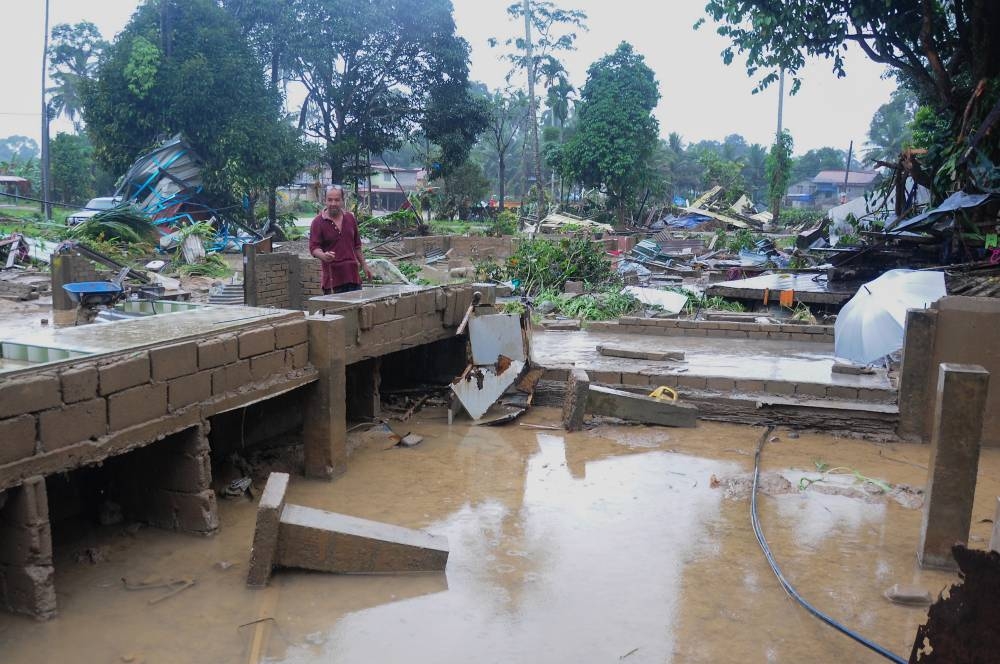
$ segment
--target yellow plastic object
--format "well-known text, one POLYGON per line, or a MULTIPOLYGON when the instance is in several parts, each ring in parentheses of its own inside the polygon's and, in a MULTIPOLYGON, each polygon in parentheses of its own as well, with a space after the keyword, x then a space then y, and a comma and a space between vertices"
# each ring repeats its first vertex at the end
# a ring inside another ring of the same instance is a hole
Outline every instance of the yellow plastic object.
POLYGON ((652 398, 663 400, 674 401, 674 402, 678 400, 678 395, 675 389, 665 386, 660 386, 648 395, 652 398))

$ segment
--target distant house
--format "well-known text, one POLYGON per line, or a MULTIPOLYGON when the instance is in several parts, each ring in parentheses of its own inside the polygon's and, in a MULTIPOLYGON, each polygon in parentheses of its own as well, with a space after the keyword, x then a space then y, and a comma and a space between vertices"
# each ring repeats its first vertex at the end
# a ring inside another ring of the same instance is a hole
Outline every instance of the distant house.
POLYGON ((31 191, 30 181, 22 177, 6 175, 0 175, 0 191, 13 197, 12 199, 6 196, 0 198, 0 203, 12 203, 17 204, 17 196, 29 196, 31 191))
POLYGON ((794 208, 802 208, 826 210, 863 195, 874 187, 879 177, 878 171, 859 171, 823 170, 811 179, 798 182, 788 188, 787 195, 788 204, 794 208))
POLYGON ((400 209, 406 199, 406 195, 424 187, 426 183, 426 173, 425 169, 409 168, 389 168, 383 165, 371 165, 372 172, 370 179, 358 183, 358 196, 364 200, 371 194, 371 209, 394 211, 400 209), (369 193, 369 180, 371 188, 369 193))
MULTIPOLYGON (((406 199, 406 195, 423 188, 426 184, 426 170, 417 168, 390 167, 372 164, 370 179, 360 180, 357 184, 358 196, 362 205, 367 205, 370 197, 371 210, 398 210, 406 199)), ((298 197, 321 202, 325 194, 325 188, 333 183, 329 166, 317 167, 299 174, 296 178, 293 187, 301 192, 298 197)), ((353 191, 353 186, 348 183, 338 183, 344 185, 346 190, 353 191)))

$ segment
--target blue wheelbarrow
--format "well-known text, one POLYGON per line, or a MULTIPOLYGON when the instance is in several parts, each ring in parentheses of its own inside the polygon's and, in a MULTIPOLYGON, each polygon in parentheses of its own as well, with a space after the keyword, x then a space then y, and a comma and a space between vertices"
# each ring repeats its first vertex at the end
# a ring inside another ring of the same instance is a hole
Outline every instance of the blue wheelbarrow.
POLYGON ((98 282, 80 282, 64 284, 63 288, 70 299, 81 307, 89 308, 112 305, 120 299, 124 293, 122 286, 108 281, 98 282))

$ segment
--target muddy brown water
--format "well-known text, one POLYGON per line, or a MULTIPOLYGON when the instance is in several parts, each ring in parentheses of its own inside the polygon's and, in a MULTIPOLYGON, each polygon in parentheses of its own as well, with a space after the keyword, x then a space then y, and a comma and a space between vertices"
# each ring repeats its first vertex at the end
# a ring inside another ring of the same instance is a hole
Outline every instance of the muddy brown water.
MULTIPOLYGON (((346 475, 331 483, 292 478, 290 501, 447 535, 452 551, 446 574, 362 577, 278 570, 267 590, 249 590, 243 585, 256 508, 249 500, 220 500, 222 530, 216 537, 201 538, 144 528, 132 533, 119 525, 95 530, 57 548, 56 577, 60 616, 47 624, 0 614, 0 659, 7 664, 46 662, 539 662, 884 662, 810 616, 781 591, 753 537, 746 498, 728 499, 710 480, 750 471, 760 428, 708 423, 686 430, 604 425, 574 434, 513 424, 503 427, 447 426, 441 412, 423 412, 403 427, 426 438, 416 449, 392 448, 380 433, 360 436, 346 475), (121 578, 137 582, 193 577, 197 584, 153 605, 163 589, 125 590, 121 578), (96 563, 79 553, 87 548, 101 552, 96 563)), ((896 504, 807 491, 760 497, 761 519, 774 553, 798 591, 840 621, 905 657, 926 609, 890 604, 881 594, 894 583, 919 584, 935 594, 958 578, 949 573, 921 571, 914 563, 922 512, 896 504)), ((894 483, 924 484, 928 448, 914 445, 881 445, 810 434, 792 440, 780 429, 765 449, 763 467, 790 478, 814 477, 817 460, 894 483)), ((990 449, 982 455, 971 545, 984 549, 995 497, 1000 491, 1000 451, 990 449)), ((549 425, 559 416, 553 409, 534 409, 522 422, 549 425)))

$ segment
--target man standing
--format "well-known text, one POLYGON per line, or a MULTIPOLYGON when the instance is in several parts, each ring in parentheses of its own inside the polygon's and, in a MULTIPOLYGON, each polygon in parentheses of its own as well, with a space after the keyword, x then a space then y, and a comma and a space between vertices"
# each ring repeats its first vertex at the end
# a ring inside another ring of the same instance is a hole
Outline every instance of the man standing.
POLYGON ((309 248, 310 254, 322 261, 322 288, 324 294, 341 293, 361 289, 359 265, 369 280, 373 277, 364 257, 357 222, 353 214, 344 209, 344 190, 335 184, 327 189, 325 202, 326 206, 313 220, 310 227, 309 248))

